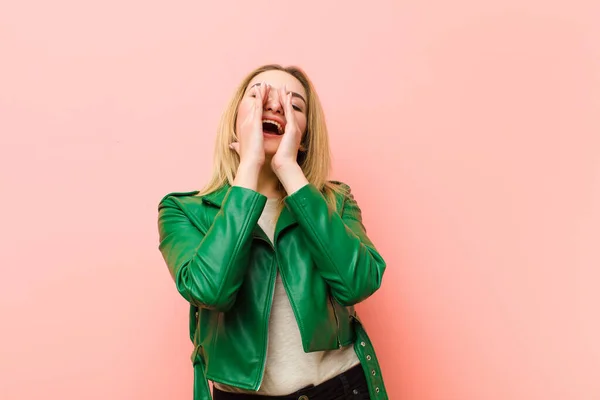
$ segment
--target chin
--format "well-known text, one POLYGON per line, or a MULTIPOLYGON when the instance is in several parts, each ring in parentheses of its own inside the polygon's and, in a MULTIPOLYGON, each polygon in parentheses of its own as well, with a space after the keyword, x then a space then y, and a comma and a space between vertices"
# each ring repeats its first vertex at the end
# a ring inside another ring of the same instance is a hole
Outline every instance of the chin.
POLYGON ((270 145, 265 146, 264 151, 265 151, 265 155, 268 159, 269 158, 273 157, 276 153, 278 148, 278 144, 274 146, 270 145))

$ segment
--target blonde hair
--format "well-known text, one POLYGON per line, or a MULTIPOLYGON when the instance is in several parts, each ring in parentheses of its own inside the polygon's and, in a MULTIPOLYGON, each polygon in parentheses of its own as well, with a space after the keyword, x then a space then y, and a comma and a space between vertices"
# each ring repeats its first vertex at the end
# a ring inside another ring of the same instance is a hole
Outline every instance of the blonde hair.
POLYGON ((208 182, 198 195, 204 195, 215 191, 227 184, 232 184, 239 164, 239 155, 228 146, 235 141, 235 130, 238 107, 244 95, 248 85, 254 77, 263 72, 273 70, 284 71, 296 78, 303 86, 307 95, 307 128, 302 142, 305 152, 299 152, 298 162, 308 181, 323 193, 330 207, 335 208, 335 194, 344 192, 343 186, 328 180, 331 166, 331 158, 328 134, 324 113, 319 99, 312 83, 304 71, 296 66, 285 67, 275 64, 270 64, 259 67, 247 75, 238 86, 223 114, 218 127, 214 153, 213 170, 212 175, 208 182))

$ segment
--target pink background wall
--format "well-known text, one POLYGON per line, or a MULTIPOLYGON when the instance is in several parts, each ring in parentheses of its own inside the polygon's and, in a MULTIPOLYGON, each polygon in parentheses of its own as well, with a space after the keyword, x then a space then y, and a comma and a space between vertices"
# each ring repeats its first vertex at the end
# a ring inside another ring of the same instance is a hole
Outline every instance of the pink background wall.
POLYGON ((417 1, 325 2, 213 1, 5 1, 0 2, 0 146, 2 274, 0 280, 0 399, 192 399, 185 302, 178 296, 157 249, 156 209, 159 198, 169 191, 198 189, 208 177, 214 133, 220 113, 242 74, 264 62, 302 65, 313 78, 327 110, 335 156, 335 177, 351 184, 362 207, 369 232, 390 264, 382 290, 359 307, 378 349, 392 400, 600 399, 600 121, 600 7, 596 1, 417 1))

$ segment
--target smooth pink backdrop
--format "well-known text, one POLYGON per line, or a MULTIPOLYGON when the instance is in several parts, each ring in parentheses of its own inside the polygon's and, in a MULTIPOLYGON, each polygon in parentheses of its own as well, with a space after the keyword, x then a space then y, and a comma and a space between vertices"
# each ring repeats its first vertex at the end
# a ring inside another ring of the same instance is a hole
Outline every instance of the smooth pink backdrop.
POLYGON ((250 69, 267 62, 301 65, 312 76, 326 108, 335 158, 335 178, 350 183, 363 210, 366 226, 389 264, 382 290, 359 307, 378 349, 392 400, 591 400, 600 398, 600 121, 600 3, 593 1, 498 0, 329 2, 241 1, 0 1, 0 93, 2 249, 2 273, 0 281, 0 398, 4 400, 191 399, 190 344, 187 337, 186 304, 174 288, 157 248, 157 203, 166 192, 198 189, 208 179, 216 124, 238 80, 250 69))

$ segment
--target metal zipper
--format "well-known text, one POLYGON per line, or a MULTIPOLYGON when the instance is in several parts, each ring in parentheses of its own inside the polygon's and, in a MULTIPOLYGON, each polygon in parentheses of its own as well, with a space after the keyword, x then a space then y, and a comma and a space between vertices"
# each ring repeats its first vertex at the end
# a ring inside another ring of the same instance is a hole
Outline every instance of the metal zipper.
POLYGON ((331 294, 329 296, 330 305, 331 304, 336 323, 336 335, 337 347, 341 349, 342 348, 341 343, 339 337, 339 329, 340 329, 339 325, 339 321, 335 307, 334 303, 334 300, 331 294))
MULTIPOLYGON (((273 300, 276 282, 277 269, 277 264, 276 266, 275 271, 275 276, 271 275, 271 280, 273 281, 269 302, 267 313, 268 317, 267 320, 266 335, 265 352, 263 364, 259 378, 258 385, 253 390, 258 390, 261 386, 265 371, 266 367, 268 348, 269 339, 268 328, 270 320, 270 316, 273 300)), ((261 240, 269 244, 275 255, 276 261, 278 265, 278 262, 277 254, 273 245, 270 241, 262 237, 257 237, 257 239, 261 240)))

